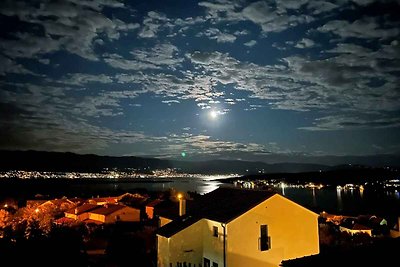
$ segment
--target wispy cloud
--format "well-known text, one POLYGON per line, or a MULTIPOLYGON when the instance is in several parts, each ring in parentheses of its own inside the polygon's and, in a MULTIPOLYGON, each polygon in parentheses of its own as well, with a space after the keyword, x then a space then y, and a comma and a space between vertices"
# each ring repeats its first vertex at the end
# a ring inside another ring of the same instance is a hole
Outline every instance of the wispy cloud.
POLYGON ((7 55, 14 57, 39 57, 44 54, 60 50, 64 50, 90 60, 99 60, 93 49, 92 43, 97 39, 101 39, 103 35, 110 40, 118 39, 121 32, 131 31, 137 29, 139 25, 135 23, 127 23, 118 19, 112 20, 100 12, 104 7, 121 8, 125 5, 117 1, 78 1, 68 0, 63 2, 42 1, 40 5, 30 1, 23 2, 7 1, 2 3, 0 13, 6 16, 17 16, 20 20, 33 26, 37 26, 43 29, 44 34, 28 32, 17 32, 14 36, 14 40, 3 39, 0 43, 2 48, 7 55))

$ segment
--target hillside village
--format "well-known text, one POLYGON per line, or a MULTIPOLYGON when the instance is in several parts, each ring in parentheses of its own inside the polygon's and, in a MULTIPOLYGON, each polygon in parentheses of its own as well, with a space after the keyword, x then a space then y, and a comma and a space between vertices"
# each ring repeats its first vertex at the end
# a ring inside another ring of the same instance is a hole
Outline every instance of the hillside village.
POLYGON ((90 266, 128 266, 134 261, 136 266, 180 266, 184 267, 231 266, 280 266, 281 263, 292 264, 296 259, 323 254, 329 250, 354 246, 369 246, 377 240, 381 240, 399 237, 399 222, 389 222, 384 218, 371 215, 345 216, 325 213, 317 214, 270 190, 255 190, 229 187, 222 187, 204 195, 189 193, 166 192, 151 197, 145 194, 127 193, 118 196, 92 197, 87 199, 75 198, 43 199, 41 195, 22 204, 10 199, 3 201, 0 211, 0 250, 15 261, 23 261, 27 258, 18 258, 16 254, 24 254, 32 256, 31 261, 50 266, 55 263, 49 258, 57 256, 65 258, 59 265, 90 266))

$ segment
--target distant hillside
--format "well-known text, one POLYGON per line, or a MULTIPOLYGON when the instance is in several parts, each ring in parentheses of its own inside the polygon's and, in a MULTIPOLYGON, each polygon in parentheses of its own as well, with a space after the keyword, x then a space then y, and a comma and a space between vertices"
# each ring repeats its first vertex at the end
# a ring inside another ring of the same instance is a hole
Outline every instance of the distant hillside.
POLYGON ((124 169, 128 168, 153 169, 162 169, 170 167, 171 165, 170 161, 164 160, 135 157, 116 157, 92 155, 93 154, 84 155, 66 152, 53 152, 31 151, 6 151, 2 150, 0 153, 1 161, 0 170, 25 170, 48 171, 70 171, 93 172, 104 170, 106 168, 111 168, 124 169))
POLYGON ((48 171, 69 171, 92 172, 102 171, 106 168, 116 168, 120 170, 130 168, 139 169, 142 171, 170 168, 177 168, 183 172, 211 174, 212 173, 230 173, 247 174, 256 173, 260 170, 268 173, 273 172, 298 172, 324 170, 330 168, 324 165, 308 164, 285 163, 277 164, 269 164, 261 162, 217 160, 192 162, 194 161, 179 161, 163 160, 152 158, 145 158, 129 156, 130 157, 116 157, 92 155, 93 154, 85 155, 64 152, 18 151, 6 151, 2 150, 0 154, 2 160, 0 166, 0 170, 25 170, 48 171))
POLYGON ((330 168, 329 166, 314 164, 283 163, 270 164, 263 162, 248 161, 232 160, 211 160, 209 161, 173 161, 174 167, 195 173, 201 173, 205 171, 205 170, 211 173, 235 173, 242 174, 257 173, 260 171, 266 173, 271 173, 282 172, 295 173, 307 171, 313 171, 326 170, 330 168))
MULTIPOLYGON (((176 168, 182 172, 191 173, 214 174, 221 174, 236 173, 241 175, 263 173, 297 173, 326 171, 339 168, 324 165, 299 163, 282 163, 268 164, 263 162, 232 160, 189 161, 167 160, 152 158, 133 157, 135 156, 123 157, 100 156, 90 154, 84 155, 66 152, 19 151, 10 151, 0 150, 1 163, 0 166, 0 171, 13 170, 59 171, 96 172, 104 170, 105 168, 123 170, 130 168, 139 169, 143 172, 145 172, 157 169, 176 168)), ((348 165, 340 166, 340 169, 350 168, 348 165)))

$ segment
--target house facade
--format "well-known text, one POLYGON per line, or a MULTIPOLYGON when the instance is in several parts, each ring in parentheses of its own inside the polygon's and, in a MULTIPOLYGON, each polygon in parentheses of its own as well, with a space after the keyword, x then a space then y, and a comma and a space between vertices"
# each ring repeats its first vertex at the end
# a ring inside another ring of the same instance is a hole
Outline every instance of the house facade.
POLYGON ((110 223, 114 223, 118 221, 133 222, 140 221, 140 210, 135 208, 130 207, 118 204, 109 204, 103 205, 89 204, 87 203, 82 205, 65 212, 65 217, 84 222, 110 223))
POLYGON ((98 205, 94 204, 89 204, 87 203, 82 205, 71 209, 65 212, 64 214, 66 218, 69 218, 81 221, 83 221, 89 218, 89 214, 88 212, 95 209, 99 207, 98 205))
POLYGON ((127 222, 140 221, 140 210, 130 207, 117 204, 113 205, 105 205, 95 209, 88 212, 88 219, 91 220, 103 223, 127 222))
POLYGON ((194 210, 178 220, 172 222, 159 229, 157 236, 158 240, 158 267, 193 266, 212 267, 223 266, 236 267, 243 266, 261 266, 266 267, 279 266, 282 260, 292 259, 319 253, 318 215, 278 194, 265 191, 247 190, 231 188, 220 188, 202 197, 194 210))

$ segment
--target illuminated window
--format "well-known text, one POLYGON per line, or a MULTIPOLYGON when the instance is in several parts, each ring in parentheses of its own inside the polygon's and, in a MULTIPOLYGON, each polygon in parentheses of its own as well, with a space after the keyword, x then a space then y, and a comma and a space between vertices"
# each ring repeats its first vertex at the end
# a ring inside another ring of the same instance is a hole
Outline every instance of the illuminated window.
POLYGON ((268 235, 268 226, 266 225, 260 225, 260 233, 259 244, 259 248, 261 251, 265 251, 270 249, 271 247, 271 241, 269 236, 268 235))
POLYGON ((213 226, 213 235, 214 237, 218 237, 218 227, 217 226, 213 226))

